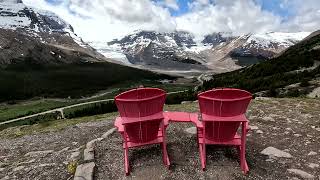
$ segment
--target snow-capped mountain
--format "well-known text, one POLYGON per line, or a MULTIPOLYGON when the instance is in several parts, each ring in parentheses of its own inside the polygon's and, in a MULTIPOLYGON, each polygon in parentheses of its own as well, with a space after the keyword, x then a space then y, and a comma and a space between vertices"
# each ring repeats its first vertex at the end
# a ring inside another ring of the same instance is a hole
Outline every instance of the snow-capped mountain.
MULTIPOLYGON (((115 40, 108 43, 108 45, 104 45, 109 58, 112 58, 112 52, 117 52, 117 55, 122 57, 122 62, 133 65, 141 65, 145 67, 153 67, 161 69, 171 69, 182 70, 193 69, 204 70, 207 68, 215 70, 218 72, 223 72, 232 70, 264 60, 268 59, 272 57, 298 42, 310 34, 309 32, 289 33, 272 32, 263 34, 248 34, 240 36, 235 36, 230 33, 215 33, 205 36, 201 42, 196 42, 194 36, 188 32, 178 31, 170 33, 161 33, 150 31, 138 31, 119 40, 115 40)), ((100 50, 99 46, 92 45, 100 50)), ((105 54, 103 50, 100 52, 105 54)))
POLYGON ((40 55, 46 58, 39 57, 39 59, 49 61, 57 58, 56 62, 60 60, 63 62, 68 62, 70 58, 65 58, 64 53, 75 54, 85 54, 93 59, 105 59, 105 57, 98 53, 90 46, 82 41, 82 39, 75 34, 71 25, 66 22, 53 13, 28 7, 23 4, 21 0, 0 0, 0 49, 2 50, 0 58, 0 64, 5 64, 12 63, 12 59, 14 59, 26 57, 33 53, 33 49, 36 47, 47 50, 41 50, 40 55), (41 53, 47 52, 47 53, 43 54, 41 53))
POLYGON ((249 34, 241 37, 245 42, 240 46, 235 48, 232 53, 232 56, 249 57, 258 57, 263 59, 267 59, 274 56, 279 53, 291 46, 292 46, 300 41, 306 37, 311 33, 307 32, 291 33, 273 32, 269 32, 271 33, 259 34, 249 34))
POLYGON ((108 43, 109 47, 113 47, 119 51, 120 50, 126 57, 129 63, 135 65, 141 65, 145 67, 152 67, 167 70, 191 70, 189 69, 199 70, 206 69, 206 67, 202 65, 204 63, 202 58, 196 54, 185 50, 185 49, 197 45, 193 40, 194 37, 190 34, 186 32, 160 33, 155 32, 151 31, 139 31, 135 33, 127 36, 120 40, 115 40, 108 43))

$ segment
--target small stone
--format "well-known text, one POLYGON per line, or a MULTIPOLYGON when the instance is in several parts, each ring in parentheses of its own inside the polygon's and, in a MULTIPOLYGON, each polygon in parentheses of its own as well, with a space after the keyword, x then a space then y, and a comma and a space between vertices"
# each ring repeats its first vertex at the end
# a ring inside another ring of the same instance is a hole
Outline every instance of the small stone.
POLYGON ((56 163, 48 163, 44 164, 40 164, 39 167, 53 166, 56 166, 56 163))
POLYGON ((272 158, 272 156, 276 157, 291 158, 292 158, 292 155, 286 152, 285 152, 273 147, 268 147, 262 151, 261 154, 266 155, 267 155, 272 158))
POLYGON ((197 128, 195 127, 192 127, 185 129, 186 132, 190 134, 196 134, 197 132, 197 128))
POLYGON ((100 141, 104 138, 96 138, 98 139, 94 139, 90 141, 86 144, 86 148, 89 149, 93 149, 95 144, 97 141, 100 141))
POLYGON ((263 134, 263 131, 259 130, 257 130, 256 133, 259 134, 263 134))
POLYGON ((319 166, 319 164, 311 163, 309 163, 308 167, 312 168, 312 169, 320 167, 319 166))
POLYGON ((5 167, 9 165, 8 163, 4 163, 0 162, 0 168, 5 167))
POLYGON ((291 131, 293 129, 291 128, 286 128, 286 130, 291 131))
POLYGON ((109 130, 100 137, 104 139, 106 138, 110 135, 115 132, 116 128, 113 128, 109 130))
POLYGON ((266 116, 266 117, 261 118, 266 121, 270 121, 274 122, 275 120, 271 117, 266 116))
POLYGON ((61 153, 69 150, 70 148, 71 147, 67 147, 65 148, 61 149, 63 150, 58 151, 58 153, 61 153))
POLYGON ((320 128, 316 128, 317 131, 320 131, 320 128))
POLYGON ((76 148, 69 151, 73 152, 80 151, 81 147, 82 148, 84 147, 82 146, 78 148, 76 148))
POLYGON ((94 149, 93 148, 89 149, 88 148, 84 150, 84 160, 86 161, 90 161, 94 159, 94 149))
POLYGON ((259 129, 258 126, 250 126, 248 127, 252 130, 258 130, 259 129))
POLYGON ((274 159, 268 159, 264 160, 267 162, 274 162, 274 159))
POLYGON ((294 177, 289 180, 301 180, 299 178, 295 177, 294 177))
POLYGON ((21 162, 16 165, 18 166, 28 164, 35 162, 35 159, 32 159, 32 160, 25 162, 21 162))
POLYGON ((4 168, 0 168, 0 172, 4 171, 6 169, 4 168))
POLYGON ((74 178, 74 180, 91 180, 93 179, 93 175, 95 166, 95 163, 93 162, 88 163, 82 164, 77 167, 76 172, 74 178))
POLYGON ((45 151, 35 151, 26 153, 25 156, 32 156, 30 157, 37 156, 41 156, 39 155, 43 156, 47 156, 46 155, 51 153, 55 151, 51 150, 47 150, 45 151))
POLYGON ((77 160, 79 158, 80 154, 80 152, 78 151, 75 152, 74 151, 71 155, 70 159, 73 160, 77 160))
POLYGON ((301 178, 308 179, 312 179, 316 178, 312 175, 306 172, 299 169, 288 169, 287 171, 296 175, 300 176, 301 178))
POLYGON ((74 146, 78 144, 78 142, 72 142, 72 146, 73 144, 74 146))
POLYGON ((182 101, 181 104, 188 104, 192 103, 192 101, 182 101))
POLYGON ((309 156, 317 155, 317 152, 312 151, 308 153, 308 157, 309 156))
POLYGON ((301 137, 303 135, 299 134, 294 134, 295 137, 301 137))
POLYGON ((24 169, 25 166, 19 166, 13 169, 14 173, 15 171, 19 171, 23 169, 24 169))

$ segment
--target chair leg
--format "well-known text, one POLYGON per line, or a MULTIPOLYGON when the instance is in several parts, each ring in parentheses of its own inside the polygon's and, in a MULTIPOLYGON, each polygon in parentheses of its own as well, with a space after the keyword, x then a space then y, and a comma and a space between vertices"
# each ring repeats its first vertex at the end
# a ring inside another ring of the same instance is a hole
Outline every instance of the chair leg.
POLYGON ((199 149, 201 164, 202 170, 205 171, 206 165, 206 158, 205 145, 204 144, 200 144, 199 142, 199 149))
POLYGON ((246 146, 246 136, 247 126, 246 128, 247 124, 246 123, 242 123, 242 135, 241 139, 240 156, 240 165, 242 170, 244 174, 248 174, 247 173, 249 170, 246 160, 245 154, 246 146))
POLYGON ((165 142, 161 143, 161 144, 163 155, 163 160, 164 164, 168 167, 170 166, 170 163, 167 151, 166 143, 165 142))
POLYGON ((130 169, 129 165, 129 161, 128 150, 127 148, 124 149, 124 153, 125 167, 125 172, 127 176, 130 174, 129 167, 130 169))

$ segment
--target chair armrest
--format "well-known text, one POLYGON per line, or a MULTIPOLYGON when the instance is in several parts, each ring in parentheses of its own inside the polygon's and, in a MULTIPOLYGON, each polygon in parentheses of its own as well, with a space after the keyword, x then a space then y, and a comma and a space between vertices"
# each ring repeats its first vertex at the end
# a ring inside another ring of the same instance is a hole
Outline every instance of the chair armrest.
POLYGON ((198 113, 190 113, 190 118, 191 122, 193 122, 197 127, 198 128, 202 129, 203 127, 203 125, 201 121, 199 121, 199 118, 198 113))
POLYGON ((114 126, 117 127, 118 131, 120 132, 124 132, 124 126, 122 125, 122 121, 121 117, 117 117, 115 121, 114 126))

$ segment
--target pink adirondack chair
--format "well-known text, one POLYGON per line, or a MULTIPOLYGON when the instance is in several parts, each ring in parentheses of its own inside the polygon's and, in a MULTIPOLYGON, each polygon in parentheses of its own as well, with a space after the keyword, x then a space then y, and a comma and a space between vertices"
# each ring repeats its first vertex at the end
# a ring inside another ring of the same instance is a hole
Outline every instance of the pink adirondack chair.
POLYGON ((239 154, 240 154, 240 164, 242 171, 246 174, 249 170, 246 160, 245 156, 246 134, 248 130, 248 121, 245 115, 248 106, 253 96, 248 92, 243 90, 237 89, 226 88, 224 89, 215 89, 211 90, 198 94, 199 103, 202 122, 198 120, 197 116, 190 119, 197 125, 197 136, 199 148, 202 169, 205 170, 206 166, 206 145, 221 145, 236 146, 239 154), (241 124, 242 126, 242 130, 241 137, 237 132, 237 131, 241 124))
POLYGON ((166 94, 163 90, 155 88, 138 88, 122 93, 115 97, 115 102, 120 114, 120 116, 116 118, 115 125, 118 129, 121 134, 123 139, 124 157, 125 171, 126 175, 129 175, 129 158, 128 152, 129 148, 133 148, 153 144, 160 144, 162 148, 163 154, 163 161, 165 165, 169 167, 170 163, 167 152, 166 145, 166 129, 168 122, 163 115, 163 108, 165 101, 166 94))

